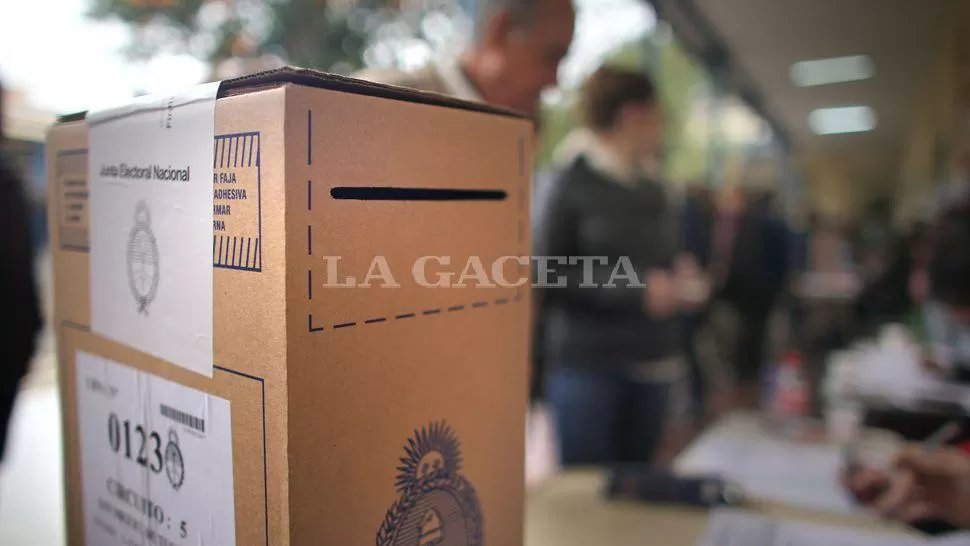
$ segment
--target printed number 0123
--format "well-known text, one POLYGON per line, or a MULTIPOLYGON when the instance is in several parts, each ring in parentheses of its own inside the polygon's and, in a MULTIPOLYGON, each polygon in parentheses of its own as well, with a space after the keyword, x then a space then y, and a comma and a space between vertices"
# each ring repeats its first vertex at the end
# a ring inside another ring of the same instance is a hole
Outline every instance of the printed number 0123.
POLYGON ((159 433, 152 431, 148 431, 140 424, 133 425, 130 420, 121 421, 115 413, 111 413, 108 418, 108 436, 109 446, 113 452, 118 453, 124 452, 125 458, 131 460, 157 474, 161 472, 163 468, 162 442, 159 433))

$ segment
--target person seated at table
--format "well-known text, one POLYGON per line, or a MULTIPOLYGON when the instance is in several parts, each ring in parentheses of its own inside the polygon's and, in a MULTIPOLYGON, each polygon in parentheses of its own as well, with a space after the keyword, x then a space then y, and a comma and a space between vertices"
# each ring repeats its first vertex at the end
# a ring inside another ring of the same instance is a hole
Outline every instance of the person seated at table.
POLYGON ((907 315, 914 311, 914 302, 909 291, 908 282, 914 268, 914 250, 924 237, 925 227, 917 223, 905 233, 894 233, 886 246, 884 262, 867 281, 855 303, 856 319, 862 332, 869 333, 875 332, 886 324, 904 321, 907 315))
MULTIPOLYGON (((927 255, 924 259, 925 289, 922 313, 927 345, 926 368, 948 379, 963 382, 970 380, 970 252, 970 205, 955 203, 939 215, 931 229, 931 240, 926 249, 927 255)), ((911 440, 924 438, 949 420, 950 416, 936 413, 872 410, 867 413, 866 422, 868 426, 890 429, 911 440)), ((965 433, 970 432, 970 421, 964 428, 965 433)))
POLYGON ((958 447, 933 451, 920 444, 909 444, 898 454, 889 469, 885 471, 864 467, 852 472, 844 471, 840 481, 858 501, 882 517, 902 522, 930 534, 939 534, 957 530, 970 530, 970 445, 964 444, 958 447))
POLYGON ((928 288, 931 299, 923 304, 924 326, 930 347, 930 358, 936 366, 953 379, 963 382, 970 382, 970 251, 970 203, 963 203, 946 210, 934 228, 932 256, 927 270, 928 288))
POLYGON ((583 90, 582 113, 588 131, 579 153, 551 187, 547 203, 536 223, 534 240, 536 256, 571 257, 568 263, 550 261, 536 272, 545 324, 541 339, 549 362, 545 390, 557 423, 563 465, 668 462, 689 437, 687 397, 677 315, 684 308, 681 288, 701 276, 695 264, 677 257, 676 223, 665 186, 649 170, 661 148, 662 114, 657 92, 648 75, 620 68, 602 67, 593 74, 583 90))

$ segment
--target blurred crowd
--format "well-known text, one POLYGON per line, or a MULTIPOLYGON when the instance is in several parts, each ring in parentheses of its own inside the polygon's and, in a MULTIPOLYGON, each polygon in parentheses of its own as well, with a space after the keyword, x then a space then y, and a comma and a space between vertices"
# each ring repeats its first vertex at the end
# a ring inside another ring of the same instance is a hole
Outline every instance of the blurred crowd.
MULTIPOLYGON (((681 192, 662 177, 662 152, 666 125, 655 83, 645 72, 603 65, 585 83, 578 113, 583 125, 557 150, 554 168, 537 174, 534 196, 534 255, 596 258, 566 262, 535 274, 565 278, 564 286, 536 288, 531 423, 545 423, 556 459, 564 466, 634 463, 664 467, 700 430, 732 409, 764 407, 766 375, 792 349, 803 355, 810 385, 817 384, 824 355, 890 322, 919 322, 927 340, 927 365, 960 381, 970 375, 970 212, 965 185, 948 189, 922 221, 901 229, 886 217, 835 219, 811 215, 803 222, 781 207, 776 194, 739 185, 717 189, 695 185, 681 192)), ((516 109, 538 119, 541 91, 556 85, 558 65, 570 48, 575 14, 569 0, 482 0, 474 38, 462 53, 413 71, 367 71, 357 76, 516 109)), ((957 526, 970 526, 970 456, 953 450, 934 455, 905 452, 896 469, 908 479, 890 481, 886 473, 866 472, 846 477, 846 485, 870 502, 909 521, 936 517, 957 526)), ((0 379, 0 417, 6 422, 39 322, 15 177, 2 168, 2 284, 10 310, 3 314, 4 379, 0 379)))
MULTIPOLYGON (((953 189, 923 221, 901 228, 886 214, 849 219, 811 215, 803 221, 782 208, 774 192, 750 189, 743 184, 717 189, 696 185, 680 192, 662 176, 664 113, 654 80, 643 71, 603 65, 585 82, 577 114, 582 123, 556 150, 553 168, 537 173, 533 195, 534 255, 567 258, 549 270, 535 270, 532 406, 528 432, 554 444, 550 456, 564 467, 629 463, 665 468, 702 428, 735 408, 762 409, 771 404, 767 378, 783 356, 795 354, 807 373, 806 411, 819 413, 818 386, 826 355, 890 322, 921 322, 936 351, 928 361, 941 370, 961 369, 940 361, 962 358, 970 316, 965 311, 970 264, 964 257, 970 235, 970 210, 959 206, 965 194, 953 189), (549 277, 566 280, 550 288, 549 277)), ((474 40, 458 57, 433 62, 419 71, 364 72, 361 77, 458 96, 519 110, 536 118, 542 90, 556 85, 558 65, 569 49, 575 13, 569 0, 490 1, 481 6, 474 40)), ((903 484, 884 473, 859 471, 843 482, 863 500, 895 513, 901 505, 919 504, 900 519, 938 517, 960 527, 969 523, 963 514, 921 480, 946 475, 970 482, 970 457, 942 458, 906 451, 895 469, 910 478, 903 484)), ((967 504, 970 495, 964 491, 958 502, 967 504)))

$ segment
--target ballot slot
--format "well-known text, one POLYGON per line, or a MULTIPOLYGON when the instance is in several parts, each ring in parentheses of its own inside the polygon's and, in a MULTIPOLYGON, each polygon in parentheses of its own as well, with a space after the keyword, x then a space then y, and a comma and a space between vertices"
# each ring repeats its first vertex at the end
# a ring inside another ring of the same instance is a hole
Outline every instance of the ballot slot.
POLYGON ((463 130, 463 124, 482 115, 472 112, 459 117, 423 104, 383 104, 366 97, 296 89, 289 98, 294 104, 290 125, 307 129, 306 157, 294 157, 287 174, 306 184, 288 197, 290 235, 301 243, 290 256, 289 271, 300 296, 288 305, 294 321, 313 337, 345 336, 362 329, 384 331, 401 327, 435 327, 445 321, 468 321, 483 313, 507 314, 526 303, 530 276, 528 133, 504 142, 500 139, 510 120, 496 118, 474 134, 463 130), (318 95, 328 94, 332 107, 324 111, 315 107, 318 95), (367 161, 357 161, 363 148, 382 151, 367 161), (434 161, 415 161, 416 157, 427 156, 432 149, 434 161), (391 130, 386 123, 389 115, 399 120, 391 130), (365 110, 368 116, 348 114, 365 110), (484 141, 502 144, 482 146, 484 141))
POLYGON ((507 191, 495 189, 437 188, 424 188, 390 187, 336 187, 331 189, 331 197, 338 200, 389 201, 504 201, 507 197, 507 191))

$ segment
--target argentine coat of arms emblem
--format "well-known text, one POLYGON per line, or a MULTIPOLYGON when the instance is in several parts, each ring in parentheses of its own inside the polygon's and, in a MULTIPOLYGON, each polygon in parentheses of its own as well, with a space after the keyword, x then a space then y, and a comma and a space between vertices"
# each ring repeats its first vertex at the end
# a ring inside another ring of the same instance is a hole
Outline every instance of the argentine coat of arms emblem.
POLYGON ((459 440, 453 429, 443 421, 433 423, 414 432, 404 447, 405 455, 401 458, 395 485, 400 497, 391 505, 377 531, 376 546, 484 546, 484 520, 479 501, 473 485, 460 473, 462 460, 459 440))
POLYGON ((127 269, 129 286, 137 304, 138 313, 146 315, 148 306, 155 298, 159 280, 159 259, 158 248, 155 237, 151 229, 151 216, 147 205, 143 200, 136 205, 135 218, 135 223, 130 231, 127 247, 127 269))

